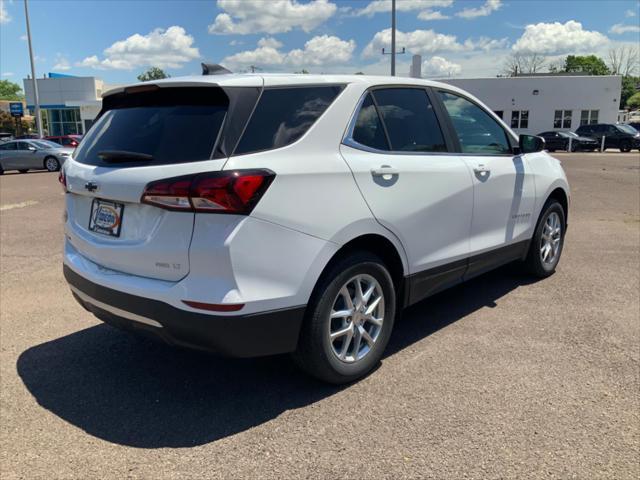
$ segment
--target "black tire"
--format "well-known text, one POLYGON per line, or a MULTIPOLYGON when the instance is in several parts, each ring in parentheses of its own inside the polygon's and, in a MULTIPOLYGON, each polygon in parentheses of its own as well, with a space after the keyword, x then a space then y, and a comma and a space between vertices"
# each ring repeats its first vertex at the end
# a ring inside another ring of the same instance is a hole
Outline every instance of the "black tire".
POLYGON ((631 142, 627 141, 623 141, 622 143, 621 141, 619 148, 621 152, 626 153, 631 151, 632 147, 631 142))
POLYGON ((525 266, 528 272, 539 278, 545 278, 553 274, 559 262, 562 253, 566 231, 566 214, 561 204, 556 199, 549 199, 543 208, 536 227, 533 238, 530 243, 529 250, 525 262, 525 266), (557 255, 552 263, 546 263, 542 261, 540 250, 542 246, 542 235, 547 218, 554 212, 558 214, 561 228, 559 245, 557 255))
POLYGON ((297 351, 292 354, 295 363, 305 372, 323 381, 335 384, 342 384, 354 381, 367 375, 379 362, 388 343, 393 327, 396 311, 396 293, 390 273, 378 257, 368 252, 356 252, 339 260, 324 273, 315 288, 308 305, 298 344, 297 351), (330 312, 341 288, 355 276, 360 274, 369 275, 379 283, 384 297, 384 319, 376 341, 366 355, 360 360, 350 363, 340 360, 334 352, 329 338, 330 324, 330 312))
POLYGON ((551 148, 548 148, 547 151, 550 152, 555 152, 555 149, 551 148))
POLYGON ((574 143, 572 142, 570 151, 572 152, 576 152, 578 151, 580 147, 579 147, 578 143, 574 143))
POLYGON ((0 175, 3 175, 4 173, 4 171, 1 165, 0 166, 0 175))
POLYGON ((50 172, 54 172, 60 170, 60 162, 55 157, 49 156, 44 159, 43 165, 46 170, 50 172))
POLYGON ((22 169, 18 170, 19 172, 19 173, 23 174, 28 172, 28 169, 22 169))

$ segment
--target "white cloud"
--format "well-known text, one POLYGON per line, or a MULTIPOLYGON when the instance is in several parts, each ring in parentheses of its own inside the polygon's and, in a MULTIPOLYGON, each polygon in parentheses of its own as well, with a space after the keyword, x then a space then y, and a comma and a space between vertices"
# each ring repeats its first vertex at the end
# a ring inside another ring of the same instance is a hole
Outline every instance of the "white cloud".
MULTIPOLYGON (((397 0, 396 5, 396 11, 403 12, 419 10, 425 10, 437 7, 448 7, 453 4, 453 0, 397 0)), ((355 12, 356 16, 368 16, 370 17, 378 13, 390 12, 392 3, 391 0, 372 0, 367 6, 355 12)))
POLYGON ((439 56, 435 56, 430 59, 423 62, 422 71, 423 76, 454 76, 459 74, 462 69, 461 65, 456 63, 451 62, 444 58, 439 56))
POLYGON ((449 19, 451 17, 441 13, 440 11, 426 10, 421 12, 418 15, 418 19, 426 21, 441 20, 449 19))
MULTIPOLYGON (((459 43, 456 36, 438 33, 432 30, 414 30, 416 31, 406 33, 401 31, 396 31, 396 44, 398 49, 405 48, 411 53, 424 55, 443 52, 456 52, 480 50, 487 51, 498 48, 502 48, 506 47, 508 41, 506 38, 502 39, 492 39, 485 37, 480 37, 478 40, 468 39, 463 43, 459 43)), ((362 55, 365 58, 374 58, 380 55, 382 48, 389 49, 391 44, 391 29, 386 29, 376 33, 370 42, 364 49, 362 55)))
POLYGON ((301 4, 296 0, 218 0, 217 6, 226 12, 217 15, 213 24, 209 25, 208 30, 210 34, 254 34, 263 32, 271 34, 288 32, 298 27, 305 32, 310 32, 331 17, 337 11, 337 6, 327 0, 313 0, 308 3, 301 4))
POLYGON ((179 68, 186 62, 199 58, 200 54, 197 48, 193 46, 194 39, 181 26, 171 26, 165 30, 158 28, 146 35, 135 34, 124 40, 119 41, 104 50, 104 59, 100 60, 96 54, 76 63, 76 66, 88 67, 98 69, 118 69, 127 70, 147 66, 156 66, 160 68, 179 68))
POLYGON ((625 17, 629 18, 630 17, 634 17, 636 16, 636 12, 633 10, 629 9, 625 11, 625 17))
POLYGON ((9 14, 7 10, 5 5, 4 0, 0 0, 0 24, 5 24, 10 22, 12 18, 9 14))
POLYGON ((229 68, 245 67, 253 65, 267 67, 292 66, 301 67, 318 67, 330 65, 344 64, 352 59, 356 44, 354 40, 346 41, 334 36, 323 35, 314 37, 306 42, 303 49, 294 49, 287 52, 281 52, 282 43, 271 37, 267 37, 258 41, 258 47, 254 50, 240 52, 223 59, 221 63, 229 68))
POLYGON ((609 31, 614 34, 636 33, 640 32, 640 26, 638 25, 629 25, 621 24, 619 23, 612 26, 609 31))
POLYGON ((5 77, 9 77, 14 76, 14 73, 12 72, 3 72, 1 76, 5 77))
POLYGON ((472 19, 477 17, 486 16, 490 15, 492 12, 497 10, 501 8, 502 4, 501 0, 486 0, 484 4, 477 8, 466 8, 456 13, 457 16, 468 19, 472 19))
POLYGON ((522 53, 537 53, 549 55, 556 54, 576 53, 594 50, 600 46, 609 42, 608 38, 599 32, 584 30, 581 23, 571 20, 563 24, 558 22, 550 23, 542 23, 527 25, 523 34, 513 46, 513 50, 522 53))
POLYGON ((56 56, 55 62, 56 62, 53 67, 53 70, 63 71, 67 71, 71 69, 71 64, 67 58, 65 56, 58 53, 56 56))
POLYGON ((22 35, 18 38, 22 41, 25 41, 25 43, 28 39, 27 35, 22 35))

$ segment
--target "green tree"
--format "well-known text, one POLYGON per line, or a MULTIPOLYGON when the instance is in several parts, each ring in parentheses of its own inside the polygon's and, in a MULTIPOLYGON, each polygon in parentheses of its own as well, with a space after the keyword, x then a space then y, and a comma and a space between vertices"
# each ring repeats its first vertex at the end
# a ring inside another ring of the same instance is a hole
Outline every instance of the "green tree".
POLYGON ((633 96, 637 96, 637 86, 640 85, 640 77, 630 76, 622 76, 622 83, 620 99, 620 109, 624 109, 625 107, 629 105, 629 101, 633 96))
POLYGON ((8 113, 0 109, 0 132, 6 132, 14 134, 24 134, 30 132, 32 128, 32 122, 29 122, 22 118, 20 120, 21 131, 16 131, 16 123, 15 118, 8 113))
POLYGON ((587 73, 591 75, 608 75, 611 73, 603 59, 595 55, 581 56, 570 55, 566 57, 563 71, 568 72, 583 73, 587 73))
POLYGON ((137 76, 137 79, 142 82, 146 81, 163 79, 171 77, 163 71, 163 70, 157 67, 151 67, 145 72, 137 76))
POLYGON ((22 94, 22 90, 19 85, 8 80, 0 80, 0 100, 12 100, 19 101, 24 99, 24 95, 22 94))
POLYGON ((634 94, 627 100, 626 105, 629 109, 634 110, 640 109, 640 92, 638 92, 634 94))

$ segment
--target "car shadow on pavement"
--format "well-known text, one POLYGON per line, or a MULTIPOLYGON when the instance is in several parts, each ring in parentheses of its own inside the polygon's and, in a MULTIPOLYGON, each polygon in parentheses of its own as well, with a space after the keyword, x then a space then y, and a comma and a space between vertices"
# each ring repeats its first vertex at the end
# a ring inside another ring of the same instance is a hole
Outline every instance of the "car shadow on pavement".
MULTIPOLYGON (((286 355, 257 359, 224 359, 201 353, 178 349, 127 334, 105 325, 98 325, 30 348, 21 354, 17 362, 17 371, 29 391, 41 406, 75 426, 100 439, 119 444, 141 448, 188 447, 205 444, 262 424, 289 410, 304 407, 336 393, 349 386, 336 387, 318 382, 297 371, 286 355)), ((391 355, 481 308, 494 306, 497 299, 532 280, 506 267, 431 298, 408 309, 397 324, 386 354, 391 355)))

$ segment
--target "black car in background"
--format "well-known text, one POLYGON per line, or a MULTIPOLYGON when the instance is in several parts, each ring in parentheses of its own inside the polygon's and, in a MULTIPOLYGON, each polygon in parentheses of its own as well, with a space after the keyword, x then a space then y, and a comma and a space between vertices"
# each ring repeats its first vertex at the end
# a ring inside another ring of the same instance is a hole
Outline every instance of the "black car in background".
POLYGON ((640 133, 632 126, 620 124, 594 124, 590 125, 582 125, 576 131, 577 135, 593 138, 600 144, 603 136, 605 137, 605 148, 618 148, 622 152, 629 152, 632 148, 636 148, 640 150, 640 133))
POLYGON ((547 150, 551 152, 556 150, 577 151, 594 151, 600 147, 596 139, 580 136, 573 132, 557 131, 548 131, 537 134, 541 137, 545 139, 545 145, 547 150))

